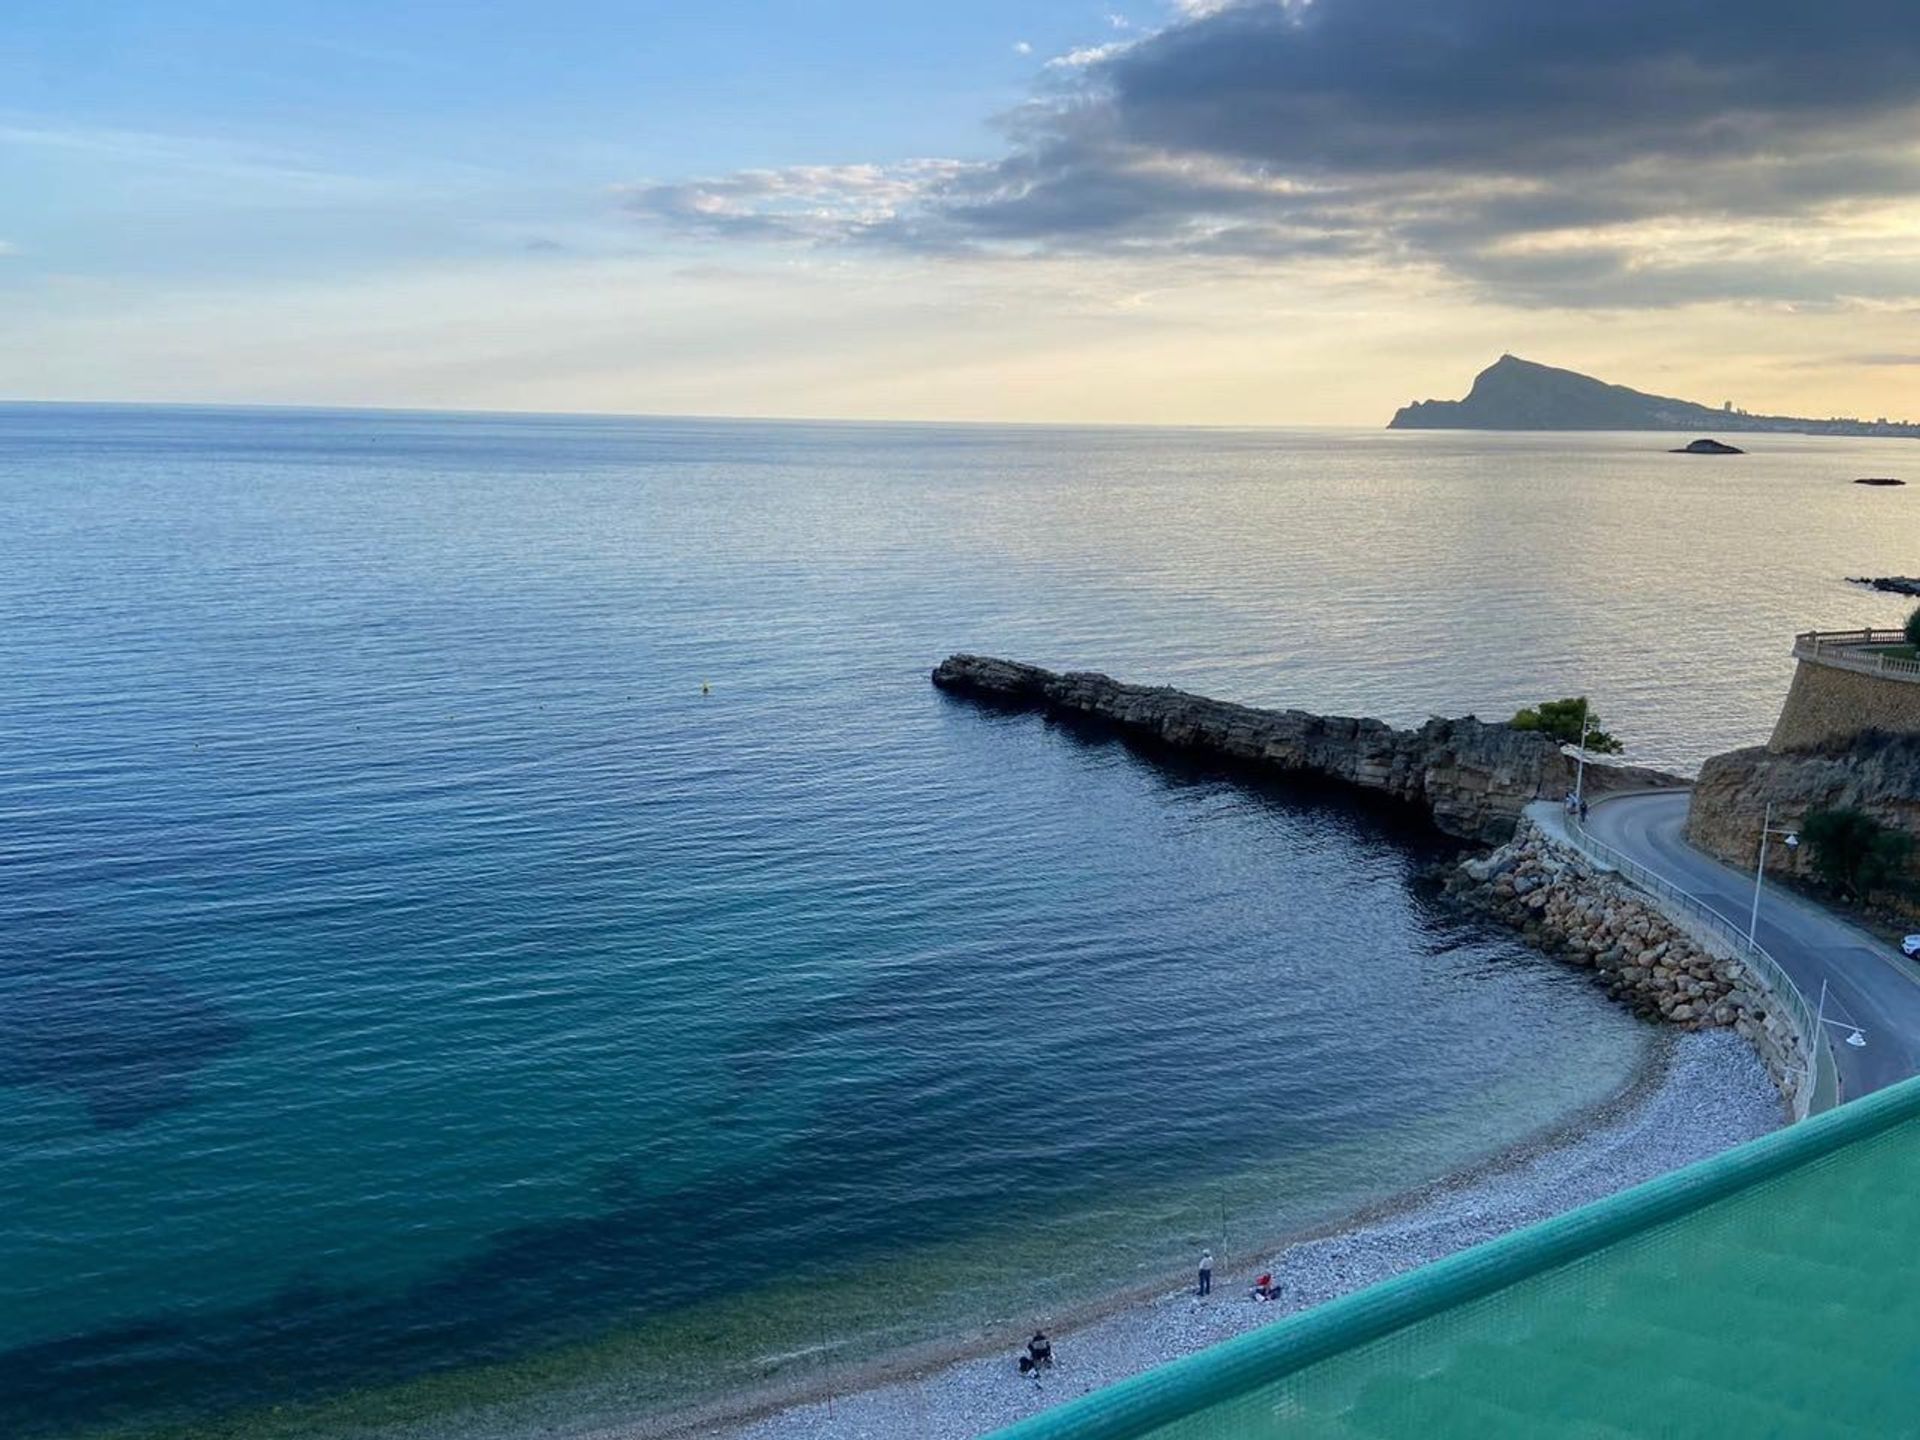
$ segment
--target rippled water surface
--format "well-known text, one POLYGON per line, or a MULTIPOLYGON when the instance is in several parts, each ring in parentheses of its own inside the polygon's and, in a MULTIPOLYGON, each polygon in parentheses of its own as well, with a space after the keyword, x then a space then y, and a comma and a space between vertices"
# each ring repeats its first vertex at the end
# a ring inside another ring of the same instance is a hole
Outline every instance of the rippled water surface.
POLYGON ((1764 736, 1788 680, 1793 629, 1894 621, 1901 607, 1840 577, 1920 569, 1913 494, 1851 487, 1920 453, 1902 444, 1763 437, 1739 460, 1666 456, 1669 437, 1039 430, 0 406, 0 1434, 370 1435, 423 1422, 467 1434, 631 1416, 767 1381, 802 1379, 883 1347, 1027 1320, 1365 1203, 1534 1133, 1619 1089, 1647 1053, 1647 1036, 1580 983, 1432 903, 1415 877, 1445 847, 1404 813, 1317 790, 1257 786, 1089 733, 942 698, 928 667, 961 647, 1268 703, 1417 720, 1585 691, 1642 761, 1680 767, 1764 736))

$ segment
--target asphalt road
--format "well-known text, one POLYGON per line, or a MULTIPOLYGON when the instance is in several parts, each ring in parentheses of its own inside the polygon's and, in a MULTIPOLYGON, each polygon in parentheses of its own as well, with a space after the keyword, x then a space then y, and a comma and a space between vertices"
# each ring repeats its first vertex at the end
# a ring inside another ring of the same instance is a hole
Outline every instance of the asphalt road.
MULTIPOLYGON (((1763 890, 1756 940, 1793 978, 1812 1006, 1818 1003, 1823 979, 1827 984, 1825 1017, 1840 1024, 1828 1026, 1842 1099, 1854 1098, 1920 1072, 1920 964, 1815 904, 1770 883, 1763 890), (1858 1025, 1868 1042, 1863 1048, 1846 1044, 1846 1025, 1858 1025)), ((1751 909, 1755 875, 1734 870, 1689 845, 1683 837, 1689 796, 1683 791, 1614 797, 1593 804, 1587 828, 1595 836, 1702 900, 1745 932, 1751 909)))

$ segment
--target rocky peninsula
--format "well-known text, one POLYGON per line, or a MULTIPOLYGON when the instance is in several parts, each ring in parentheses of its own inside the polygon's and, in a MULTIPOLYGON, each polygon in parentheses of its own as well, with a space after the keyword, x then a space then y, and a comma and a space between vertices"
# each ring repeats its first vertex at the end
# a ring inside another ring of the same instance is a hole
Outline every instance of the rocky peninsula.
MULTIPOLYGON (((1573 785, 1575 765, 1549 736, 1471 717, 1429 720, 1417 729, 1396 728, 1379 719, 1326 716, 1300 710, 1270 710, 1219 701, 1174 689, 1126 684, 1094 672, 1056 673, 1027 663, 956 653, 935 667, 931 680, 945 691, 1067 715, 1086 717, 1178 749, 1211 754, 1276 772, 1326 777, 1425 808, 1440 831, 1461 838, 1496 844, 1511 837, 1528 802, 1563 797, 1573 785)), ((1647 783, 1653 772, 1589 768, 1589 783, 1597 790, 1647 783)))

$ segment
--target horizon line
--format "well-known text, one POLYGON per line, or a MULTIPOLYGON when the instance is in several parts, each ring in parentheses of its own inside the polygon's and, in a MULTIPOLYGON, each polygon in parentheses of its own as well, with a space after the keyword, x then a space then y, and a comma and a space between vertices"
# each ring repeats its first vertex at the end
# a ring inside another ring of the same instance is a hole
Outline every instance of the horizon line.
POLYGON ((34 408, 115 409, 314 413, 483 418, 572 419, 622 421, 708 421, 737 423, 1000 428, 1169 430, 1388 430, 1387 424, 1375 426, 1306 421, 1186 422, 869 417, 857 416, 583 410, 481 409, 467 407, 330 404, 264 401, 41 399, 0 397, 0 410, 34 408))

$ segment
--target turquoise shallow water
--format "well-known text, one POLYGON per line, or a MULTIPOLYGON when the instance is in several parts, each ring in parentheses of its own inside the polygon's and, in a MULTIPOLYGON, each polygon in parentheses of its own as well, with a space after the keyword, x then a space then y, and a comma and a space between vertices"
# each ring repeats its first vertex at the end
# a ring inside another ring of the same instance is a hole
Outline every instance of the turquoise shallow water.
POLYGON ((1907 497, 1846 486, 1910 452, 1785 438, 1737 472, 1665 456, 1645 438, 1017 430, 0 406, 0 1350, 0 1434, 368 1432, 511 1399, 488 1423, 632 1415, 957 1330, 1046 1313, 1184 1264, 1192 1251, 1330 1217, 1535 1132, 1620 1086, 1647 1037, 1577 981, 1427 899, 1415 874, 1445 848, 1408 815, 1313 789, 1262 788, 1063 727, 945 700, 925 680, 940 655, 964 647, 1274 703, 1419 719, 1588 689, 1645 760, 1680 765, 1761 736, 1786 682, 1785 638, 1796 625, 1887 622, 1899 609, 1836 578, 1910 568, 1907 497))

